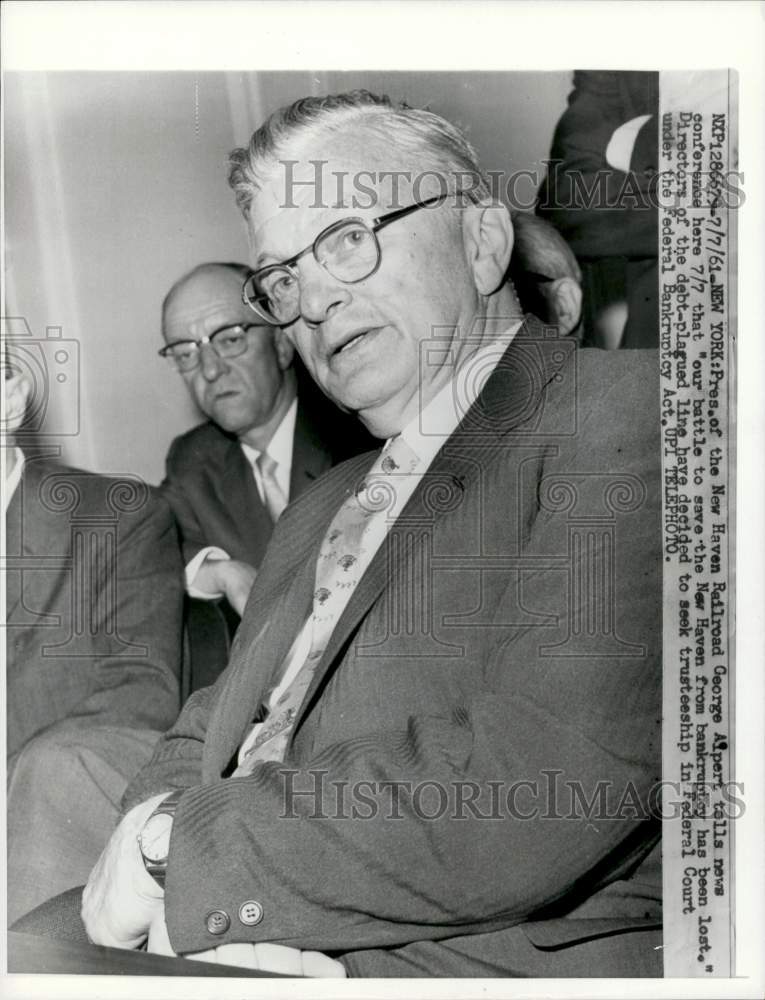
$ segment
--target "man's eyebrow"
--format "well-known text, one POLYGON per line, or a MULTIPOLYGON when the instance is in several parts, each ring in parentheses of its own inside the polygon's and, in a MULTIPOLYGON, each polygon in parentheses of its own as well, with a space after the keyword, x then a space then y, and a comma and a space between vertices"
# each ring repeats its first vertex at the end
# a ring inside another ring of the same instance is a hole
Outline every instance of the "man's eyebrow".
POLYGON ((251 269, 256 270, 268 264, 277 264, 284 260, 291 259, 278 256, 271 252, 266 250, 267 251, 261 251, 256 257, 251 269))
POLYGON ((338 211, 346 214, 348 218, 365 218, 367 212, 353 206, 325 206, 320 209, 320 213, 315 220, 316 228, 313 239, 289 256, 278 255, 268 250, 261 250, 251 262, 251 267, 254 272, 262 267, 273 264, 280 264, 286 261, 290 261, 301 254, 312 246, 316 239, 322 232, 344 216, 338 215, 338 211))
MULTIPOLYGON (((233 329, 240 326, 243 330, 248 324, 247 320, 243 320, 230 321, 225 323, 206 335, 209 339, 224 331, 233 329)), ((172 345, 182 343, 199 343, 201 338, 196 338, 189 335, 184 336, 180 336, 173 340, 167 341, 168 345, 172 345)))

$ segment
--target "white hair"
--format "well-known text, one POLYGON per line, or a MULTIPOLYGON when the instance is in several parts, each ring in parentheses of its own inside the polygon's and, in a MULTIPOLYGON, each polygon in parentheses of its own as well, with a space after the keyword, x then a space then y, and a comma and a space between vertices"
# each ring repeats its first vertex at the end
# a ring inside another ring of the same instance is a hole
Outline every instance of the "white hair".
POLYGON ((444 180, 443 192, 463 191, 476 201, 490 194, 488 181, 479 164, 476 152, 460 129, 432 111, 411 108, 404 103, 394 103, 388 97, 375 95, 365 90, 357 90, 337 95, 303 98, 273 113, 253 134, 248 146, 233 150, 229 159, 229 182, 241 211, 247 216, 253 197, 270 177, 277 162, 284 158, 297 141, 306 141, 312 137, 345 136, 352 125, 360 126, 370 135, 394 150, 397 158, 406 160, 412 172, 434 171, 444 180))

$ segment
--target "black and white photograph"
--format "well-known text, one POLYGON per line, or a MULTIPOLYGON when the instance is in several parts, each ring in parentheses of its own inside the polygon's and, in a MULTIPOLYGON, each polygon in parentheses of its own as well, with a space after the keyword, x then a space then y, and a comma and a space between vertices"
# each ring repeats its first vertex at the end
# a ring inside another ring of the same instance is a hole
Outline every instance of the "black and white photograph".
POLYGON ((762 990, 762 337, 762 61, 752 57, 763 11, 757 3, 663 4, 20 3, 3 6, 2 552, 5 761, 5 996, 309 996, 346 996, 753 996, 762 990), (640 16, 689 28, 671 45, 636 49, 640 16), (729 23, 717 38, 725 57, 707 56, 710 26, 728 10, 740 20, 740 47, 729 23))

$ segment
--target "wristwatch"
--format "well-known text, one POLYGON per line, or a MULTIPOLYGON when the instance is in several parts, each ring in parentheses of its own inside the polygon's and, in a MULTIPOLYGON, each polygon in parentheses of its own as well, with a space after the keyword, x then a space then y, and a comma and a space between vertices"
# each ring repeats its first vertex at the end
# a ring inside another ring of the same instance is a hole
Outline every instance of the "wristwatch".
POLYGON ((164 889, 169 847, 170 835, 174 815, 184 790, 179 790, 172 793, 162 801, 148 818, 137 837, 138 845, 146 871, 164 889))

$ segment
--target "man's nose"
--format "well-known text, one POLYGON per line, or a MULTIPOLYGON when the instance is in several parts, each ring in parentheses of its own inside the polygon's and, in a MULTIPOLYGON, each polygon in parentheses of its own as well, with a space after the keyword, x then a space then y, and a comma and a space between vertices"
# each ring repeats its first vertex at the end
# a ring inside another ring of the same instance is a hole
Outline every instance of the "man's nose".
POLYGON ((352 293, 349 286, 333 276, 324 267, 314 260, 301 262, 300 285, 300 313, 304 321, 310 324, 317 325, 329 319, 334 312, 351 301, 352 293))
POLYGON ((210 342, 199 346, 200 369, 203 376, 207 381, 211 382, 217 379, 228 368, 225 360, 220 357, 210 342))

